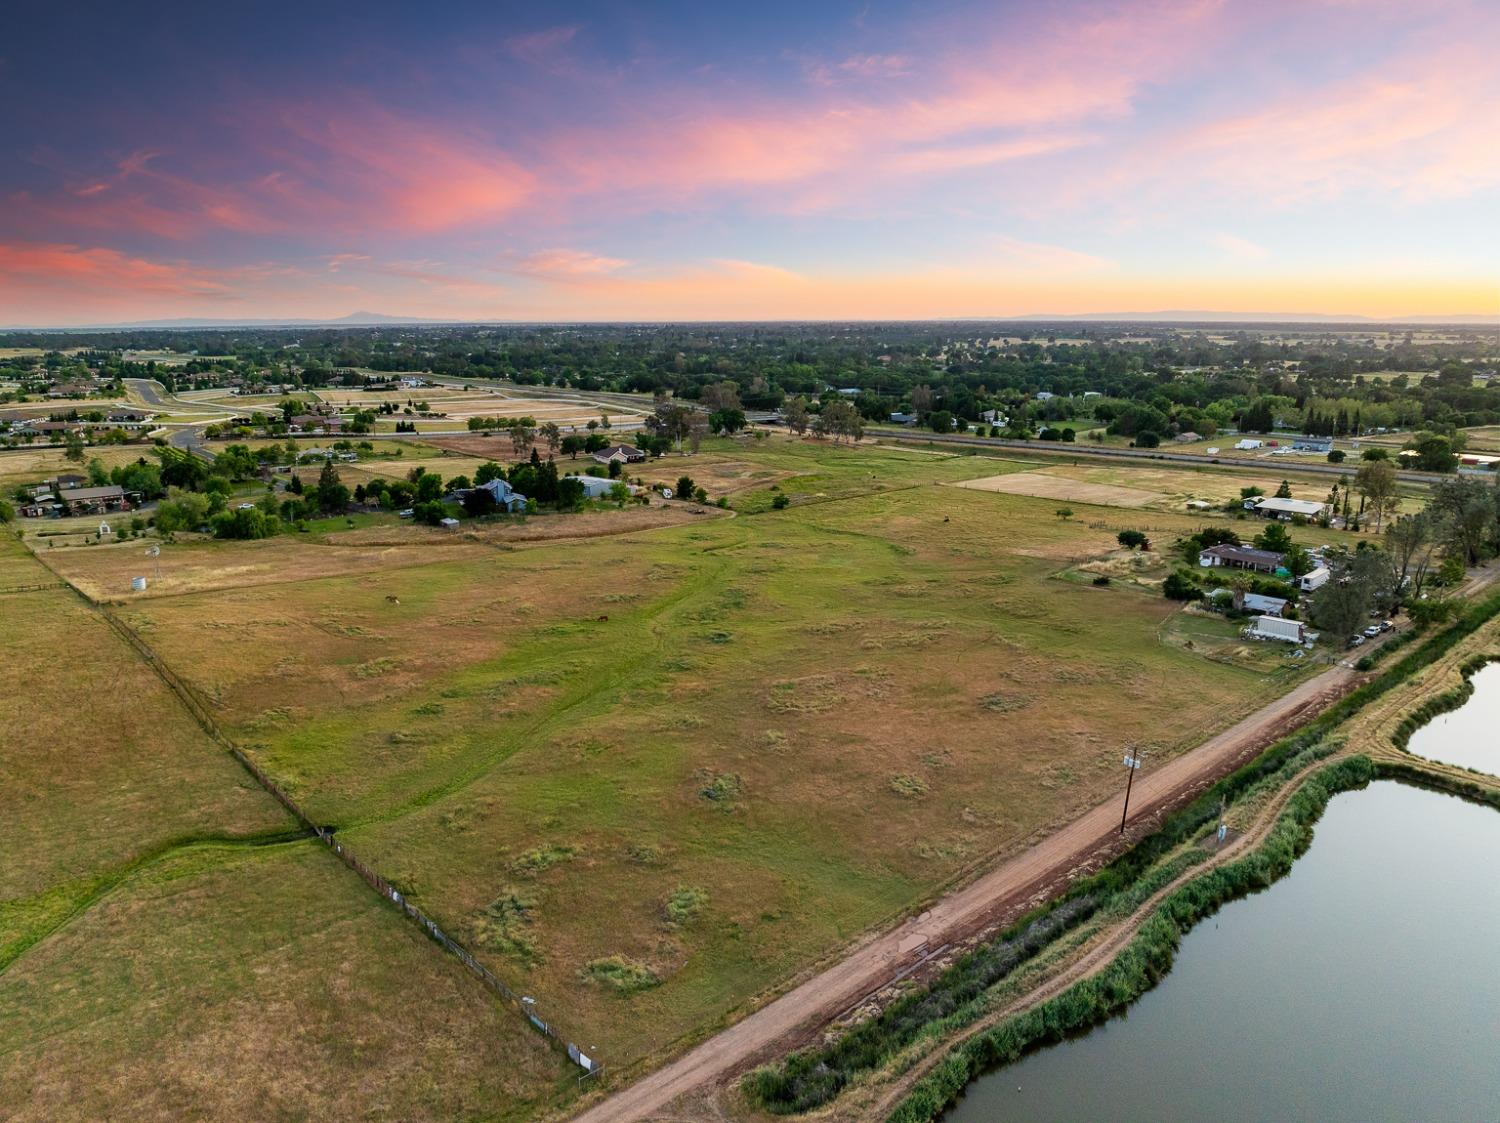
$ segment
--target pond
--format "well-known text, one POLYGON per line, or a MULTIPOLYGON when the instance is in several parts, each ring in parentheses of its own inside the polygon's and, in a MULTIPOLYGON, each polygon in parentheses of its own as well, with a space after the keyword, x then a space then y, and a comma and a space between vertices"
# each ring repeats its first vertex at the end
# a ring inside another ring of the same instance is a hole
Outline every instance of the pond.
POLYGON ((1413 754, 1432 760, 1493 774, 1500 774, 1500 687, 1500 663, 1489 663, 1471 677, 1474 694, 1459 709, 1438 715, 1413 734, 1407 747, 1413 754))
POLYGON ((1335 797, 1317 826, 1313 844, 1287 877, 1262 893, 1232 903, 1188 932, 1170 974, 1118 1019, 976 1080, 944 1120, 951 1123, 1082 1121, 1259 1121, 1495 1120, 1500 1113, 1500 813, 1452 797, 1389 782, 1335 797))

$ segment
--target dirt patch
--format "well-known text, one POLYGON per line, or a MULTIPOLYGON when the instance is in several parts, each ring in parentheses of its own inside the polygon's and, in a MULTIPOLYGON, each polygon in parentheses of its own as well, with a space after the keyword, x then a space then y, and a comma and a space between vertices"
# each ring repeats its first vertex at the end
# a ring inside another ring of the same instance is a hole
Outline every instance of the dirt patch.
POLYGON ((1127 487, 1078 481, 1042 472, 1024 472, 957 482, 954 486, 968 489, 1029 496, 1108 506, 1141 508, 1167 498, 1163 493, 1127 487))

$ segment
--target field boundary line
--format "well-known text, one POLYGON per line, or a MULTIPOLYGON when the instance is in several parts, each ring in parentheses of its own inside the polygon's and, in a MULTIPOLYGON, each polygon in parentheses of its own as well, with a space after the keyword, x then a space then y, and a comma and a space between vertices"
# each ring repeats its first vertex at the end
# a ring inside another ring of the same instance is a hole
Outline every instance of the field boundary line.
MULTIPOLYGON (((157 675, 205 733, 239 763, 257 783, 344 864, 427 934, 435 943, 454 956, 493 993, 500 997, 546 1038, 556 1043, 590 1077, 602 1071, 603 1067, 536 1012, 536 1001, 511 989, 445 930, 335 837, 335 828, 317 824, 280 785, 260 768, 218 726, 211 713, 196 694, 112 608, 89 597, 59 574, 59 578, 113 630, 157 675)), ((56 573, 33 553, 39 564, 56 573)))

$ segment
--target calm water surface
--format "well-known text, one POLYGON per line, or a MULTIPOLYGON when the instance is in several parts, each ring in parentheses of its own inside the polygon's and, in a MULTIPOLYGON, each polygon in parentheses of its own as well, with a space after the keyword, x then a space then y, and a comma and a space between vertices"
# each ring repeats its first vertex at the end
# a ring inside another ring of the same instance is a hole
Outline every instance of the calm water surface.
POLYGON ((1470 679, 1475 692, 1460 709, 1436 716, 1412 736, 1407 747, 1413 754, 1433 760, 1500 775, 1500 663, 1490 663, 1470 679))
POLYGON ((1500 814, 1454 798, 1383 781, 1334 798, 1317 826, 1315 841, 1287 878, 1262 893, 1230 904, 1186 935, 1171 974, 1121 1017, 1074 1041, 1047 1049, 977 1080, 946 1123, 1090 1121, 1229 1123, 1293 1120, 1357 1123, 1500 1120, 1500 814))

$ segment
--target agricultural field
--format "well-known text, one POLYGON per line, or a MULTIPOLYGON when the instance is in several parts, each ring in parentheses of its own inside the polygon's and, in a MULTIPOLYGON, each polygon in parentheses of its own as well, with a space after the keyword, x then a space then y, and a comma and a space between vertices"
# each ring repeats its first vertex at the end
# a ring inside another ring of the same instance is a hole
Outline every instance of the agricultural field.
MULTIPOLYGON (((736 483, 731 514, 689 515, 686 523, 543 541, 424 540, 400 547, 371 540, 407 528, 374 527, 316 540, 183 544, 163 553, 166 578, 116 611, 214 709, 227 733, 346 843, 474 950, 503 980, 537 998, 539 1011, 618 1068, 642 1063, 730 1018, 748 1002, 992 856, 1018 849, 1111 791, 1122 742, 1169 759, 1294 682, 1297 671, 1246 666, 1163 636, 1178 607, 1127 588, 1097 588, 1067 576, 1083 564, 1118 556, 1115 534, 1141 514, 1106 507, 1063 521, 1048 498, 934 485, 1027 470, 1020 461, 775 439, 707 442, 702 454, 637 467, 736 483)), ((52 562, 89 592, 117 587, 116 547, 58 551, 52 562)), ((1201 524, 1182 513, 1152 511, 1150 532, 1162 543, 1201 524)))
POLYGON ((9 497, 17 486, 39 482, 44 479, 62 474, 87 474, 87 462, 96 458, 109 468, 131 463, 142 457, 153 460, 149 444, 123 445, 103 445, 86 448, 84 464, 67 460, 65 447, 41 444, 0 451, 0 496, 9 497))
MULTIPOLYGON (((1224 470, 1170 467, 1153 467, 1092 462, 1067 464, 1050 459, 1029 471, 959 481, 956 486, 981 491, 1028 495, 1073 503, 1159 511, 1184 512, 1189 501, 1207 502, 1217 507, 1239 499, 1242 488, 1253 486, 1272 496, 1285 478, 1290 481, 1293 496, 1300 499, 1326 500, 1334 480, 1224 470)), ((1421 486, 1403 486, 1399 513, 1419 510, 1423 503, 1421 486)), ((1317 530, 1316 534, 1340 536, 1339 532, 1317 530)))
POLYGON ((341 1118, 377 1111, 403 1118, 520 1117, 566 1093, 565 1063, 516 1018, 316 844, 296 837, 294 821, 194 721, 162 682, 99 615, 8 535, 0 541, 0 652, 12 707, 0 750, 7 860, 0 867, 0 1086, 7 1088, 7 1119, 88 1120, 126 1113, 132 1118, 303 1118, 314 1108, 341 1118))

